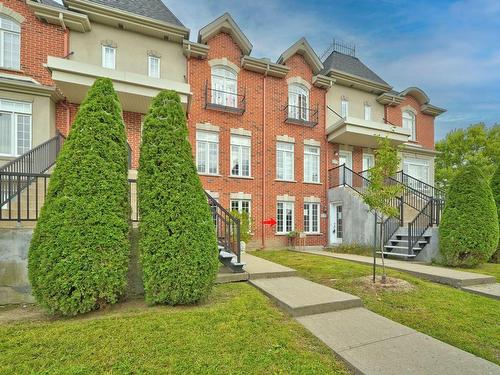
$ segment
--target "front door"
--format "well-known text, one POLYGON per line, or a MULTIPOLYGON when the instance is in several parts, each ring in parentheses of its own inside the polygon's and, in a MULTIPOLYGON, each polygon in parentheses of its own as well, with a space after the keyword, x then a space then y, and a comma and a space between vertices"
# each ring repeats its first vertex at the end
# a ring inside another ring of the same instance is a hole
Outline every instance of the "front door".
POLYGON ((337 203, 330 203, 330 211, 329 240, 331 245, 336 245, 342 243, 343 231, 343 220, 342 205, 337 203))
POLYGON ((344 182, 344 170, 345 172, 345 183, 348 185, 352 185, 352 153, 349 151, 340 151, 339 154, 339 164, 340 166, 345 165, 345 167, 350 169, 348 169, 340 168, 340 183, 343 184, 344 182))

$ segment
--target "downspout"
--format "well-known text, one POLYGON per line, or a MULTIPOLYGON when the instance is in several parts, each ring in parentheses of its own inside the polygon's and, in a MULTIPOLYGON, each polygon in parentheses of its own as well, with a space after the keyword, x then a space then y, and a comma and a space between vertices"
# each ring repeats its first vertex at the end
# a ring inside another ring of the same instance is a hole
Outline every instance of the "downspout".
POLYGON ((330 163, 328 150, 329 146, 328 135, 326 134, 327 122, 328 90, 334 85, 330 80, 330 86, 325 92, 324 106, 325 110, 324 111, 325 121, 324 125, 325 137, 325 172, 326 170, 325 177, 325 209, 327 217, 326 229, 325 233, 327 233, 325 240, 325 245, 328 246, 329 244, 330 226, 329 219, 330 221, 329 214, 329 201, 328 197, 329 185, 329 173, 328 175, 329 167, 329 163, 330 163))
POLYGON ((264 249, 266 245, 265 240, 265 231, 266 227, 264 223, 265 218, 266 200, 266 82, 267 74, 269 70, 269 64, 267 64, 267 68, 264 74, 263 79, 263 89, 262 122, 262 143, 263 147, 262 158, 262 220, 261 229, 262 233, 261 242, 261 247, 264 249))

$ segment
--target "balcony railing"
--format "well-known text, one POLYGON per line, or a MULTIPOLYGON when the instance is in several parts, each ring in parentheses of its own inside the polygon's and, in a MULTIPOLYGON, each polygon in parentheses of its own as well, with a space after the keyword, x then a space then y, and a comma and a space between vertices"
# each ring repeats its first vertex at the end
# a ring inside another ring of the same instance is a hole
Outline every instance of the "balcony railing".
POLYGON ((285 113, 285 122, 293 124, 306 126, 310 127, 314 127, 318 124, 319 112, 319 108, 317 104, 314 108, 309 108, 302 106, 287 104, 284 109, 285 113))
POLYGON ((241 115, 245 112, 246 108, 246 93, 238 94, 230 92, 218 90, 213 88, 208 85, 207 81, 204 90, 205 108, 227 112, 241 115))

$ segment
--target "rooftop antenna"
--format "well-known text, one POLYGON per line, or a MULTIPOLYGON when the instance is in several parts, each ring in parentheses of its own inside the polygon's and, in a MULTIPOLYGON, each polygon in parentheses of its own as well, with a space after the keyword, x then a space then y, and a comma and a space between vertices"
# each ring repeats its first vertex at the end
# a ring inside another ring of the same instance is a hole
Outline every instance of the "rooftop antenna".
POLYGON ((337 40, 334 37, 331 43, 321 56, 321 60, 323 61, 333 52, 337 52, 346 55, 354 57, 356 57, 356 47, 354 43, 349 43, 337 40))

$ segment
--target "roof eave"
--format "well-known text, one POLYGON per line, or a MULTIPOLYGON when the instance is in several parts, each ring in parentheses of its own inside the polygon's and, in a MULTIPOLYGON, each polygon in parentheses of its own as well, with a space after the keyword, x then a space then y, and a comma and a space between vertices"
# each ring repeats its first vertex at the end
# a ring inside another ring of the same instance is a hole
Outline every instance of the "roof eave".
POLYGON ((57 25, 66 28, 66 27, 74 31, 83 32, 91 31, 91 25, 87 15, 75 12, 62 8, 41 3, 37 1, 27 0, 27 5, 34 13, 36 17, 47 22, 47 23, 57 25))
POLYGON ((280 64, 274 63, 266 59, 261 59, 249 56, 244 56, 242 59, 242 66, 244 69, 271 76, 279 78, 283 78, 286 76, 290 69, 288 66, 280 64))
POLYGON ((198 37, 198 43, 205 43, 211 38, 220 32, 224 32, 229 34, 240 48, 245 56, 251 53, 253 46, 241 29, 234 20, 229 13, 226 12, 222 15, 199 30, 198 37))
POLYGON ((337 84, 346 86, 355 87, 362 90, 374 93, 381 94, 389 91, 393 88, 387 84, 384 84, 377 82, 355 75, 334 69, 330 69, 326 75, 330 77, 335 79, 337 84))
POLYGON ((278 64, 282 64, 286 62, 289 58, 296 54, 302 55, 311 68, 314 74, 318 74, 323 70, 323 65, 321 61, 315 52, 305 38, 301 38, 281 54, 277 61, 278 64))

